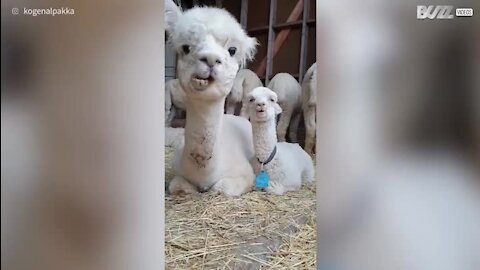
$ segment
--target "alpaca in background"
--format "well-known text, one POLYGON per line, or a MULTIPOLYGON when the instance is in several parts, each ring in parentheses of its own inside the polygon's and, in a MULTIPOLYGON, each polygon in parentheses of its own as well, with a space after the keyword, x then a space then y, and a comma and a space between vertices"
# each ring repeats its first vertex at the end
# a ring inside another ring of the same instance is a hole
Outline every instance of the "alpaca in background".
POLYGON ((170 127, 174 118, 181 113, 186 111, 185 98, 186 100, 185 92, 181 87, 178 79, 172 79, 165 83, 165 115, 166 121, 165 126, 170 127))
POLYGON ((311 155, 314 153, 314 149, 316 133, 316 105, 317 75, 317 68, 315 62, 307 71, 302 82, 302 90, 301 94, 302 98, 302 109, 304 118, 306 135, 304 147, 305 151, 311 155))
POLYGON ((298 142, 297 137, 297 133, 301 115, 301 87, 297 80, 291 75, 287 73, 278 73, 271 80, 267 87, 277 94, 279 104, 282 109, 282 112, 278 121, 277 130, 278 138, 281 142, 286 141, 287 128, 289 130, 290 142, 298 142))
POLYGON ((241 103, 240 117, 241 116, 245 118, 247 117, 246 108, 245 109, 246 104, 244 100, 250 91, 257 87, 263 86, 262 82, 254 72, 248 69, 241 69, 237 74, 234 81, 232 89, 230 93, 227 98, 226 111, 227 114, 234 114, 238 104, 241 103))

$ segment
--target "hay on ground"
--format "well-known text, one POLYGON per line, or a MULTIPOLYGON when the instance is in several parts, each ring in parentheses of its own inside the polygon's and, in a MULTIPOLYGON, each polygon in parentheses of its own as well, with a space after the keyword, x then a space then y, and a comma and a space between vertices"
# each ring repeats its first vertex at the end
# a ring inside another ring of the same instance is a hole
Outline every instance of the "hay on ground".
MULTIPOLYGON (((245 194, 237 198, 229 198, 223 195, 211 192, 200 194, 182 195, 174 196, 166 195, 166 225, 165 236, 166 258, 166 269, 315 269, 316 239, 315 204, 315 184, 303 186, 300 190, 279 196, 256 191, 245 194)), ((166 148, 166 181, 172 180, 173 174, 169 161, 172 155, 172 148, 166 148)))

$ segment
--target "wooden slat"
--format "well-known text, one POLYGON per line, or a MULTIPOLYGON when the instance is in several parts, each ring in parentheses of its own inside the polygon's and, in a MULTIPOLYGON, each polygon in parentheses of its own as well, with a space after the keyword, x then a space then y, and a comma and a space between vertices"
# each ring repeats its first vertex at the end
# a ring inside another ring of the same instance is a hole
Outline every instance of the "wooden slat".
MULTIPOLYGON (((292 29, 297 28, 302 26, 303 21, 295 21, 293 22, 288 22, 276 24, 273 27, 275 31, 277 31, 285 29, 292 29)), ((259 27, 255 27, 248 29, 249 36, 250 35, 268 33, 269 26, 260 26, 259 27)), ((307 26, 315 26, 316 21, 315 19, 311 19, 307 21, 307 26)))
POLYGON ((248 29, 248 32, 251 36, 251 34, 255 34, 268 33, 269 28, 268 25, 266 26, 254 27, 250 29, 248 29))
MULTIPOLYGON (((274 38, 273 37, 274 33, 273 24, 270 24, 269 33, 269 50, 272 45, 274 47, 270 50, 270 54, 267 53, 267 57, 263 58, 256 71, 257 76, 263 76, 266 71, 268 75, 272 73, 268 73, 269 69, 268 63, 272 63, 272 59, 280 49, 283 44, 286 40, 290 32, 290 29, 286 29, 281 31, 276 38, 273 45, 270 42, 270 37, 274 38)), ((287 22, 297 21, 303 9, 303 0, 299 0, 296 5, 287 19, 287 22)), ((270 70, 271 72, 271 65, 270 70)))
POLYGON ((295 21, 282 23, 281 23, 274 25, 274 30, 278 31, 279 30, 288 29, 292 29, 296 28, 301 27, 303 22, 300 20, 295 21))
POLYGON ((274 25, 276 20, 277 4, 277 0, 270 0, 269 21, 268 40, 268 44, 266 62, 266 77, 265 84, 268 85, 269 81, 269 77, 271 76, 272 72, 272 68, 273 62, 272 64, 273 56, 273 46, 275 35, 274 31, 273 26, 274 25))
POLYGON ((241 5, 240 22, 243 28, 243 29, 247 29, 248 7, 248 0, 242 0, 241 5))
POLYGON ((306 0, 303 4, 303 16, 302 23, 301 44, 300 58, 299 71, 299 77, 298 79, 300 83, 303 79, 304 74, 306 69, 306 64, 307 60, 306 58, 307 54, 308 34, 308 30, 307 23, 309 12, 309 5, 310 1, 306 0))

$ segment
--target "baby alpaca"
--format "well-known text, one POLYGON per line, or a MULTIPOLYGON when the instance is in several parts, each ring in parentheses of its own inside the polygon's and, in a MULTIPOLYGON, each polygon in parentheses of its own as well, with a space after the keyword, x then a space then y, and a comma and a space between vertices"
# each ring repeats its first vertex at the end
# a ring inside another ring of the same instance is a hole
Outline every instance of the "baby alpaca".
POLYGON ((244 100, 249 92, 255 88, 263 86, 263 84, 256 74, 252 71, 248 69, 241 69, 237 74, 234 80, 232 89, 227 99, 226 114, 234 114, 238 103, 242 104, 240 115, 242 117, 247 118, 246 105, 244 100))
POLYGON ((312 182, 314 179, 314 166, 312 160, 308 154, 297 144, 282 142, 278 143, 275 127, 276 125, 276 116, 282 111, 281 107, 277 104, 277 97, 276 93, 265 87, 258 87, 248 94, 248 105, 247 110, 252 126, 253 140, 255 155, 251 162, 255 172, 257 174, 263 169, 269 176, 269 183, 267 188, 267 192, 280 195, 288 191, 300 189, 302 182, 312 182))
POLYGON ((287 73, 278 73, 271 80, 267 87, 277 94, 278 98, 278 103, 282 109, 282 113, 278 122, 277 130, 279 141, 286 141, 286 135, 288 127, 290 126, 289 135, 291 142, 298 142, 297 137, 297 132, 300 121, 301 111, 301 86, 293 76, 287 73))
POLYGON ((172 121, 178 113, 186 110, 185 100, 186 98, 185 92, 181 86, 178 79, 172 79, 165 83, 165 111, 166 121, 165 126, 170 127, 172 121))
POLYGON ((315 62, 307 71, 302 83, 302 108, 304 116, 305 128, 306 130, 305 143, 304 147, 305 151, 311 155, 314 153, 315 138, 316 132, 316 102, 317 68, 315 62))

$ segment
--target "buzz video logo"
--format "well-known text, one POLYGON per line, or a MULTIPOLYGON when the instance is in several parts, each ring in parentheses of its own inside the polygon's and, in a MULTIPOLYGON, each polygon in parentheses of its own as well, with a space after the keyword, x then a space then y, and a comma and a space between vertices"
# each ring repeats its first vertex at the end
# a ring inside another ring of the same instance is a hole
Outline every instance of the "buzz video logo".
POLYGON ((452 13, 453 7, 454 6, 439 6, 441 5, 435 6, 432 5, 428 6, 420 5, 418 6, 417 7, 417 19, 453 19, 454 17, 452 13))
MULTIPOLYGON (((452 19, 455 17, 453 14, 454 7, 450 5, 428 5, 430 6, 422 5, 417 5, 417 19, 421 20, 428 19, 432 20, 435 19, 452 19)), ((473 8, 457 8, 455 11, 455 15, 458 17, 469 17, 473 16, 473 8)))

